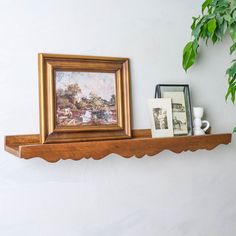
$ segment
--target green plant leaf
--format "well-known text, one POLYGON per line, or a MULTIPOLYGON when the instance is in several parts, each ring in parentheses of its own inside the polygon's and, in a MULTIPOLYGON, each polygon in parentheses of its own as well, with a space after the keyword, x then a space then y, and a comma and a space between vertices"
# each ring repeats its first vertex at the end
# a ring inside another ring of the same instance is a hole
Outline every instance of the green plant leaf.
POLYGON ((231 39, 234 41, 232 42, 236 42, 236 22, 233 22, 230 26, 230 33, 231 39))
POLYGON ((236 9, 234 8, 231 13, 233 19, 236 19, 236 9))
POLYGON ((183 58, 182 65, 185 71, 186 71, 194 64, 196 60, 197 50, 198 46, 199 46, 197 41, 195 40, 196 41, 192 41, 186 44, 185 48, 184 46, 183 54, 183 58))
POLYGON ((230 68, 227 69, 226 73, 229 77, 230 78, 234 78, 236 74, 236 62, 234 59, 233 64, 230 68))
POLYGON ((231 100, 234 105, 235 101, 235 96, 236 88, 233 89, 233 87, 228 87, 227 94, 226 92, 225 98, 226 102, 229 98, 229 96, 231 96, 231 100))
POLYGON ((228 26, 228 24, 226 20, 223 20, 223 21, 220 25, 218 21, 218 27, 216 29, 215 33, 217 37, 218 40, 221 41, 227 30, 228 26))
POLYGON ((207 7, 211 4, 209 3, 212 3, 213 0, 205 0, 205 1, 202 5, 202 13, 203 15, 204 11, 206 8, 207 7))
POLYGON ((196 23, 196 22, 200 17, 201 16, 197 17, 192 17, 193 21, 192 26, 191 24, 191 29, 194 30, 196 23))
POLYGON ((232 54, 236 49, 236 43, 234 43, 230 48, 230 54, 232 54))
POLYGON ((212 39, 213 44, 215 44, 216 43, 218 39, 216 35, 217 34, 213 34, 212 39))
POLYGON ((230 15, 227 14, 223 16, 224 18, 227 22, 231 22, 232 19, 230 15))
POLYGON ((200 35, 202 32, 202 28, 204 25, 203 20, 200 20, 195 26, 192 31, 192 35, 193 35, 195 39, 199 39, 200 35))
POLYGON ((226 101, 228 100, 229 96, 231 96, 231 100, 234 104, 235 103, 236 95, 236 60, 233 60, 231 67, 227 69, 226 73, 228 76, 228 88, 227 92, 225 96, 226 101))
POLYGON ((212 19, 208 21, 207 26, 208 32, 210 33, 210 37, 212 37, 214 34, 217 26, 216 21, 216 19, 212 19))
POLYGON ((229 0, 216 0, 213 2, 216 2, 215 7, 215 12, 222 14, 228 14, 228 10, 229 10, 231 3, 230 5, 229 0))
POLYGON ((233 133, 236 133, 236 126, 233 130, 233 133))
POLYGON ((214 18, 216 16, 213 14, 209 14, 211 15, 204 16, 200 19, 198 21, 195 25, 195 27, 192 31, 192 35, 194 36, 195 40, 198 40, 203 34, 204 29, 205 31, 205 27, 207 27, 207 24, 206 24, 209 20, 214 18))

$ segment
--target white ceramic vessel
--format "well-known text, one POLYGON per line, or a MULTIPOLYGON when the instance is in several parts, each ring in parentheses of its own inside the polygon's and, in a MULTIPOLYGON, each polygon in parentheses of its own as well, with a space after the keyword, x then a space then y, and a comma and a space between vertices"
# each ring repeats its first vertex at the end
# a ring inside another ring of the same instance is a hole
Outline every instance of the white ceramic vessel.
POLYGON ((204 113, 204 109, 201 107, 194 107, 193 110, 194 121, 193 122, 194 130, 193 128, 194 132, 194 135, 205 135, 205 133, 208 129, 210 127, 210 123, 206 120, 203 120, 202 122, 202 118, 204 113), (203 124, 206 124, 206 127, 202 129, 203 128, 201 128, 203 124))

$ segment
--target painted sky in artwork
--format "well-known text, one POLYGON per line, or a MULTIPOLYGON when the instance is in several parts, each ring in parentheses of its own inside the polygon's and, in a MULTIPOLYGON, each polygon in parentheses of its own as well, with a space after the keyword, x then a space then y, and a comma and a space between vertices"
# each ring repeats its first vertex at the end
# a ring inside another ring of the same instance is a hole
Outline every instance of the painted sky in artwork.
POLYGON ((65 89, 69 84, 73 84, 78 83, 78 84, 82 91, 82 94, 79 96, 89 97, 89 93, 92 92, 103 98, 103 99, 110 100, 111 96, 111 95, 116 94, 116 88, 115 73, 111 73, 83 72, 60 71, 59 71, 55 72, 56 85, 56 89, 65 89))

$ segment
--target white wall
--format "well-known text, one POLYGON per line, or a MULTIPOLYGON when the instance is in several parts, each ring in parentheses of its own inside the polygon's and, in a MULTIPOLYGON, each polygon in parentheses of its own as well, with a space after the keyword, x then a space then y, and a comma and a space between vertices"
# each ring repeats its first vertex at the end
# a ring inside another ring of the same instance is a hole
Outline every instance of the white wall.
POLYGON ((235 140, 231 145, 219 147, 211 151, 188 152, 177 155, 167 151, 153 157, 126 159, 113 155, 101 160, 62 161, 52 164, 38 158, 27 160, 21 160, 3 151, 3 136, 9 134, 39 133, 37 67, 37 52, 129 57, 131 61, 133 111, 134 117, 134 128, 149 128, 146 100, 154 95, 154 88, 157 83, 190 83, 192 93, 193 105, 200 105, 205 107, 214 132, 230 132, 236 123, 236 107, 230 104, 226 105, 224 99, 227 83, 225 71, 231 59, 228 55, 229 38, 216 46, 202 47, 200 51, 200 60, 186 75, 181 68, 182 47, 190 38, 191 17, 200 13, 200 2, 193 0, 171 1, 151 0, 86 0, 43 0, 39 1, 27 0, 0 0, 0 135, 1 139, 0 160, 0 236, 42 236, 46 235, 93 236, 157 236, 231 236, 236 234, 236 189, 235 185, 236 175, 235 140))

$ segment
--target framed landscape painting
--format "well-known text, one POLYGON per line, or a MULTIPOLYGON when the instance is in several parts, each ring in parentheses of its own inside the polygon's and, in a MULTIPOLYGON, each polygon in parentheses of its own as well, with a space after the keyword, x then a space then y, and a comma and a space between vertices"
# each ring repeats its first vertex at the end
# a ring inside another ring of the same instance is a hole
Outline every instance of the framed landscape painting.
POLYGON ((114 139, 131 138, 130 106, 130 89, 129 66, 129 60, 125 58, 97 57, 68 55, 46 54, 39 54, 39 76, 40 98, 40 133, 42 143, 66 142, 96 140, 114 139))

